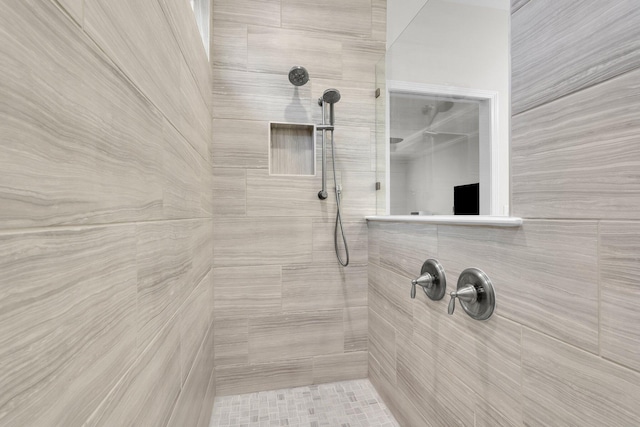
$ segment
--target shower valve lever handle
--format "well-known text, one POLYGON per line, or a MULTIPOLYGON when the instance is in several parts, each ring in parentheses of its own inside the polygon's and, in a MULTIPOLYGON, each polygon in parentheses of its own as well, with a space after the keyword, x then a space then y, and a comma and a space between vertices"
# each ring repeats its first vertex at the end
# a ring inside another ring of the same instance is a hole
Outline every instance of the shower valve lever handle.
POLYGON ((451 315, 455 312, 455 299, 457 298, 468 303, 473 303, 477 301, 478 293, 474 285, 473 284, 469 284, 462 287, 458 288, 458 290, 450 293, 451 299, 448 306, 448 314, 451 315))
POLYGON ((429 273, 425 273, 418 278, 412 280, 411 285, 412 283, 411 292, 411 298, 414 299, 416 295, 416 285, 429 289, 433 286, 434 282, 434 277, 429 273))

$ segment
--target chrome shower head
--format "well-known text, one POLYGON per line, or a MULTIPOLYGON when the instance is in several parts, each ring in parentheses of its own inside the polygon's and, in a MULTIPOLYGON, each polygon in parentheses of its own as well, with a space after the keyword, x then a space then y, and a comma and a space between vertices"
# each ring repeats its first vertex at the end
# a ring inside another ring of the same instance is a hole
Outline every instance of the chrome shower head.
POLYGON ((338 102, 341 98, 340 92, 336 89, 332 88, 325 90, 323 94, 322 99, 325 103, 332 104, 334 104, 338 102))
POLYGON ((295 86, 302 86, 309 81, 309 76, 308 72, 304 67, 300 66, 293 66, 290 70, 288 76, 290 82, 295 86))

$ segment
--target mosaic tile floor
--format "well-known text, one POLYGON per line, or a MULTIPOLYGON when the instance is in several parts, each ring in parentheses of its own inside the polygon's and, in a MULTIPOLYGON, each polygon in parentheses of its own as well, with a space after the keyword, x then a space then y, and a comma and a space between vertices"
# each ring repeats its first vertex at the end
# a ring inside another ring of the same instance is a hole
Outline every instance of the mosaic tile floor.
POLYGON ((367 378, 363 380, 357 380, 238 395, 218 397, 215 401, 210 427, 244 427, 285 426, 336 427, 398 427, 398 424, 367 378))

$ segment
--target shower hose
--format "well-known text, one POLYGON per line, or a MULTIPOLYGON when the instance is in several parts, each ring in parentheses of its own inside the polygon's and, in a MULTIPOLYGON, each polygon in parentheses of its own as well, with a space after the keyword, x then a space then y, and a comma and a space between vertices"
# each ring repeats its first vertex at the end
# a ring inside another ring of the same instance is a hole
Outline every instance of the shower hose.
POLYGON ((345 267, 349 265, 349 252, 346 238, 342 222, 340 201, 342 192, 337 180, 336 175, 335 147, 333 131, 331 131, 331 148, 332 166, 335 188, 336 208, 337 206, 336 214, 336 218, 334 232, 334 246, 336 255, 339 263, 345 267), (345 259, 343 260, 340 254, 338 242, 340 235, 343 243, 345 254, 345 259))

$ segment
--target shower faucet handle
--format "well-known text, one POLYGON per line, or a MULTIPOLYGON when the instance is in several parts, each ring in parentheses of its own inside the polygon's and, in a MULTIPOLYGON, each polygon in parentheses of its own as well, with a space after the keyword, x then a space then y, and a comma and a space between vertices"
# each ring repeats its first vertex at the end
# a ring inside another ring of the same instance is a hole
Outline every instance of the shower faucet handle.
POLYGON ((434 277, 428 272, 415 279, 411 281, 412 286, 411 289, 411 298, 414 299, 416 295, 416 284, 424 288, 429 289, 434 285, 434 277))
POLYGON ((477 301, 477 290, 473 284, 469 284, 462 287, 458 288, 458 290, 450 293, 451 298, 448 307, 448 314, 451 315, 454 313, 455 307, 455 299, 457 298, 462 301, 472 304, 477 301))
POLYGON ((429 259, 423 263, 420 275, 419 277, 411 281, 411 298, 414 299, 416 295, 416 287, 421 286, 428 297, 433 300, 438 300, 443 298, 446 288, 446 279, 444 269, 438 261, 434 259, 429 259))

